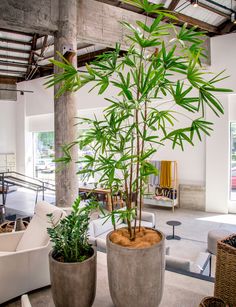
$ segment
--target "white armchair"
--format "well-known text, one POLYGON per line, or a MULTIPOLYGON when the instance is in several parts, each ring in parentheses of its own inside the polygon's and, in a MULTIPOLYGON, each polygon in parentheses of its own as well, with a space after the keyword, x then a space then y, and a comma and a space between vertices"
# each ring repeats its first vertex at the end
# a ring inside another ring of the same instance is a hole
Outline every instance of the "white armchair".
POLYGON ((47 228, 49 226, 47 214, 52 213, 56 222, 65 216, 65 212, 61 209, 45 202, 40 202, 36 204, 35 213, 27 229, 24 231, 9 233, 0 235, 0 277, 1 281, 0 294, 0 304, 30 291, 50 284, 49 267, 48 255, 51 248, 49 237, 47 233, 47 228))

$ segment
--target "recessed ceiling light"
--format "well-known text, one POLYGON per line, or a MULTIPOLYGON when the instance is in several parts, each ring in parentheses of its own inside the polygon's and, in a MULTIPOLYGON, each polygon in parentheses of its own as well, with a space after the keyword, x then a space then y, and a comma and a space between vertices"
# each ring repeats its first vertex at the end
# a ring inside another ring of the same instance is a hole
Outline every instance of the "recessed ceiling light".
POLYGON ((198 0, 190 0, 191 4, 195 7, 198 7, 198 0))

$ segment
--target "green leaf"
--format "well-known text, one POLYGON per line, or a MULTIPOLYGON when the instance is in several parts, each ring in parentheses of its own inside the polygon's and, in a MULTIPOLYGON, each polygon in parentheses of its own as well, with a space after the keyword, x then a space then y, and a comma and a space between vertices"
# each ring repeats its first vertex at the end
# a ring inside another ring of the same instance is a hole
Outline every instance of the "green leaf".
POLYGON ((197 134, 199 140, 202 141, 201 132, 209 136, 210 134, 209 130, 210 131, 213 131, 212 127, 213 123, 203 120, 200 118, 195 120, 194 120, 190 129, 191 132, 190 135, 191 140, 193 140, 194 135, 197 134))

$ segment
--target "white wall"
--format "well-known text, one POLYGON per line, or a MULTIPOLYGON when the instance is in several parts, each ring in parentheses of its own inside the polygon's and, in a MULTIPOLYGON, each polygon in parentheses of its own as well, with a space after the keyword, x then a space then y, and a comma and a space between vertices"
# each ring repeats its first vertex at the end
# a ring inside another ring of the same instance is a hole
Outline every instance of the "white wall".
MULTIPOLYGON (((48 114, 53 113, 54 107, 54 93, 53 88, 48 88, 43 84, 48 80, 44 78, 40 78, 34 80, 18 83, 18 89, 23 89, 33 91, 33 93, 25 94, 26 100, 26 116, 32 116, 37 115, 48 114)), ((104 100, 104 96, 97 94, 96 90, 91 92, 88 94, 89 90, 93 87, 90 85, 86 85, 77 92, 75 94, 78 106, 78 110, 102 108, 108 106, 108 101, 104 100)), ((110 97, 117 95, 117 91, 113 88, 110 88, 109 93, 110 97)))
POLYGON ((225 70, 225 75, 228 75, 229 77, 221 82, 221 85, 233 89, 236 93, 236 81, 235 83, 236 77, 236 33, 227 34, 227 35, 212 37, 211 40, 211 70, 218 72, 225 70))
POLYGON ((16 149, 16 132, 15 128, 16 128, 15 124, 16 108, 16 102, 14 101, 0 100, 0 153, 15 153, 16 149))
MULTIPOLYGON (((215 127, 211 138, 207 138, 206 147, 206 211, 219 212, 225 213, 229 211, 232 212, 236 212, 236 203, 229 200, 230 178, 230 121, 236 121, 236 100, 235 95, 231 94, 229 95, 223 95, 219 96, 220 101, 224 104, 225 115, 218 119, 214 119, 215 127)), ((225 69, 224 75, 228 75, 230 77, 220 82, 221 87, 231 88, 236 94, 236 58, 235 54, 236 46, 236 33, 232 33, 224 36, 218 36, 211 38, 211 71, 219 72, 225 69)), ((208 112, 207 115, 207 120, 211 120, 213 115, 208 112)))
POLYGON ((224 106, 225 114, 219 120, 214 120, 212 112, 207 112, 207 121, 215 121, 214 130, 211 135, 206 141, 206 211, 211 212, 217 212, 228 213, 229 187, 229 168, 230 164, 229 159, 229 110, 228 103, 229 99, 227 95, 223 95, 219 97, 221 102, 224 106))

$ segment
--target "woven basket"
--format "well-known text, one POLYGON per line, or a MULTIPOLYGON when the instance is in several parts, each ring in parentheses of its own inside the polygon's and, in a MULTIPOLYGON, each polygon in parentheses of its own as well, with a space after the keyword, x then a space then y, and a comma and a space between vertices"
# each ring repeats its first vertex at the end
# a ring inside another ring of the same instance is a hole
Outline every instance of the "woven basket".
POLYGON ((8 222, 10 221, 7 221, 0 225, 0 233, 11 232, 13 231, 15 223, 14 221, 8 222))
POLYGON ((236 307, 236 247, 226 244, 227 240, 232 240, 236 239, 236 233, 226 238, 217 242, 217 252, 216 265, 215 288, 214 295, 228 303, 230 307, 236 307))
POLYGON ((21 219, 20 224, 20 226, 19 224, 17 229, 14 228, 16 228, 17 225, 14 224, 17 222, 13 221, 9 221, 5 222, 0 225, 0 233, 12 232, 15 229, 15 231, 25 230, 27 227, 29 223, 26 221, 22 221, 21 219))
POLYGON ((199 306, 200 307, 229 307, 229 305, 228 305, 221 299, 214 297, 205 297, 201 302, 199 306))

